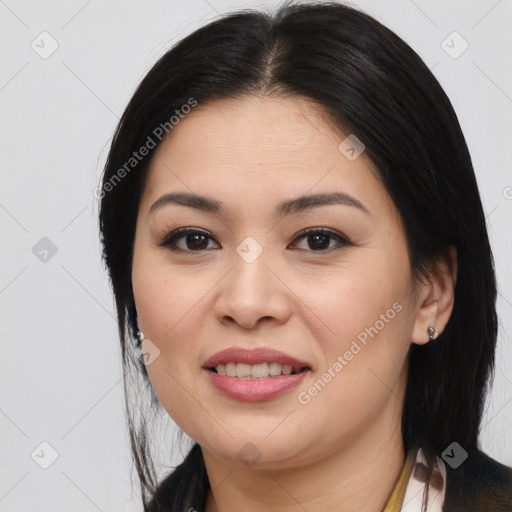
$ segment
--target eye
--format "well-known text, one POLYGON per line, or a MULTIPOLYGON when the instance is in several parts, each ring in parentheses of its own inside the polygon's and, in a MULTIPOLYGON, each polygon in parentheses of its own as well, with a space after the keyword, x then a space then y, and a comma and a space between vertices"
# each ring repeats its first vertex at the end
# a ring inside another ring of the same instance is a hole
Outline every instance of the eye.
POLYGON ((193 252, 200 252, 208 249, 208 238, 213 239, 204 231, 191 228, 180 228, 167 235, 160 243, 159 241, 158 246, 167 247, 174 251, 193 252), (179 246, 177 242, 183 238, 185 247, 179 246))
POLYGON ((323 252, 333 250, 332 247, 329 248, 331 240, 334 239, 338 241, 338 245, 344 246, 350 244, 347 238, 336 232, 323 228, 307 228, 309 229, 302 230, 295 239, 294 242, 306 237, 308 246, 314 252, 323 252))

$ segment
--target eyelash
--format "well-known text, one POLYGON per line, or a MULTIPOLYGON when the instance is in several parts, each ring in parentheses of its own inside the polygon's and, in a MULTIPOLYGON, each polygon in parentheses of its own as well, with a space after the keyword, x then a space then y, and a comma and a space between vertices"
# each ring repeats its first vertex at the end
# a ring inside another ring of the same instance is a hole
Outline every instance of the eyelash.
MULTIPOLYGON (((165 236, 162 241, 157 244, 160 247, 168 247, 172 252, 199 253, 210 250, 208 249, 192 250, 177 248, 176 245, 176 241, 188 235, 195 234, 203 235, 213 239, 207 232, 196 228, 190 228, 186 227, 177 229, 165 236)), ((306 250, 307 252, 320 253, 327 253, 345 246, 350 245, 350 241, 344 236, 334 231, 322 227, 318 228, 308 228, 300 231, 296 236, 292 243, 295 243, 299 240, 313 234, 319 234, 326 235, 337 240, 339 244, 337 247, 315 251, 316 250, 306 250)))

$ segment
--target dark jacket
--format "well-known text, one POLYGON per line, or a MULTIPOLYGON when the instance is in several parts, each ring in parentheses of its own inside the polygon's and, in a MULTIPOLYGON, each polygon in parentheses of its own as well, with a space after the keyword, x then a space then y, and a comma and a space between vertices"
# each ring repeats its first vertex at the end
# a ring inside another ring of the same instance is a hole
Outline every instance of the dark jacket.
POLYGON ((447 463, 446 489, 445 502, 442 511, 451 512, 512 512, 512 468, 504 465, 491 458, 484 453, 478 450, 470 453, 467 459, 456 469, 452 469, 447 463))

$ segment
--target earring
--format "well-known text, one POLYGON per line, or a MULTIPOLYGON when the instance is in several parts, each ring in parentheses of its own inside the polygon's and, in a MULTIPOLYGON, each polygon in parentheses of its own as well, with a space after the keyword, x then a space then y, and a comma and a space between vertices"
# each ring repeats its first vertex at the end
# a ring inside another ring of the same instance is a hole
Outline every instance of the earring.
POLYGON ((141 344, 144 339, 144 335, 142 331, 138 330, 137 333, 137 338, 141 344))
POLYGON ((429 341, 435 340, 438 336, 438 332, 437 331, 433 326, 429 326, 426 331, 429 337, 429 341))

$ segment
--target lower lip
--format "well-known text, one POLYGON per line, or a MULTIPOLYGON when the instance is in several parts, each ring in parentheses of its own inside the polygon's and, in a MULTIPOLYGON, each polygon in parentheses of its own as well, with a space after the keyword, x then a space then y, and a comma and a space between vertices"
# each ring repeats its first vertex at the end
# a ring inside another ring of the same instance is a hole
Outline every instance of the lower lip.
POLYGON ((295 387, 303 380, 310 370, 305 370, 297 374, 257 379, 247 379, 224 376, 218 374, 205 368, 214 387, 224 394, 232 398, 247 401, 261 401, 270 399, 283 393, 295 387))

